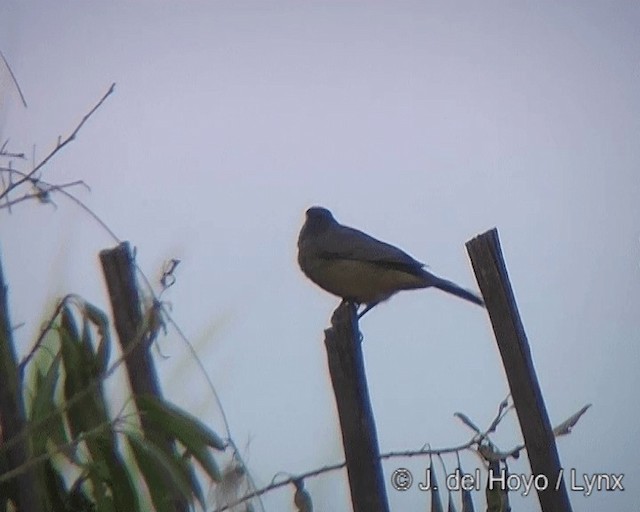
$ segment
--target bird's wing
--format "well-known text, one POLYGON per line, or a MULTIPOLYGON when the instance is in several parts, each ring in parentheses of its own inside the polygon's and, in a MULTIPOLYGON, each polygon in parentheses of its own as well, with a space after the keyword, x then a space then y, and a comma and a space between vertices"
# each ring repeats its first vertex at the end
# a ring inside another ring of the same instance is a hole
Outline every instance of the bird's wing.
POLYGON ((416 260, 400 249, 390 244, 381 241, 359 230, 345 226, 339 225, 334 227, 322 236, 322 240, 318 243, 320 256, 325 259, 338 259, 364 261, 415 274, 421 273, 424 264, 416 260))

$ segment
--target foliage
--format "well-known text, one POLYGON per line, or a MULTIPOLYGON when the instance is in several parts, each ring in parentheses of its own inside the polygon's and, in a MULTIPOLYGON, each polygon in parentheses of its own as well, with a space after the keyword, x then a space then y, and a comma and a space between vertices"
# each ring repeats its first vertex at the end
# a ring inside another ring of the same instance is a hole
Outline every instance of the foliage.
MULTIPOLYGON (((87 511, 147 511, 151 501, 156 511, 175 510, 176 499, 186 499, 193 509, 197 504, 204 509, 205 499, 197 473, 204 474, 211 483, 220 479, 220 471, 212 453, 224 451, 227 445, 219 436, 196 418, 172 404, 156 397, 137 397, 138 413, 110 412, 111 399, 106 395, 103 384, 120 360, 109 366, 112 341, 107 316, 97 308, 77 297, 68 297, 58 309, 47 332, 36 344, 37 352, 31 363, 23 391, 27 404, 28 436, 31 440, 33 457, 28 464, 37 464, 38 479, 45 490, 47 509, 66 512, 87 511), (144 415, 153 429, 152 436, 140 429, 140 415, 144 415), (176 449, 168 449, 163 440, 176 439, 176 449)), ((8 482, 14 473, 0 475, 0 482, 8 482)))

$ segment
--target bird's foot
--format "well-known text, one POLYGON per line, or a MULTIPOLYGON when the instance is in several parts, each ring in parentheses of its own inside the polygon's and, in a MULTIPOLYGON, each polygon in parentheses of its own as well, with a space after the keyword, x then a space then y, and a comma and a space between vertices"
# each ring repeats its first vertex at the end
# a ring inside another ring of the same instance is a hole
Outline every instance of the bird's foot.
POLYGON ((358 319, 360 319, 369 311, 379 303, 377 302, 371 302, 373 303, 366 304, 364 309, 357 315, 358 319))

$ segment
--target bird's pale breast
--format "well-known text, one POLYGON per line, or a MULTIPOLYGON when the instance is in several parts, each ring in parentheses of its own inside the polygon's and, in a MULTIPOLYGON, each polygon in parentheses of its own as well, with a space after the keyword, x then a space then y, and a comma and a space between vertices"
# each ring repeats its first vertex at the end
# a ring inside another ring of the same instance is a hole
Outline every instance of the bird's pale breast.
POLYGON ((300 263, 304 272, 312 281, 325 290, 337 296, 363 304, 383 301, 401 289, 407 289, 422 288, 426 286, 425 280, 418 276, 371 262, 358 260, 314 258, 300 263))

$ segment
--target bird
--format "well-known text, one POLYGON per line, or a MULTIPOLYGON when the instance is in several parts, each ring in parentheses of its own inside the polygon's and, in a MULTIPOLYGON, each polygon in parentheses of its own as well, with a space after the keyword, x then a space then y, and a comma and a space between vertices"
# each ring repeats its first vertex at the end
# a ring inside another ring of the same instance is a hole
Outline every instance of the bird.
POLYGON ((306 210, 306 218, 298 237, 298 261, 300 268, 307 278, 326 291, 364 309, 358 314, 359 318, 381 302, 387 300, 398 291, 434 287, 483 307, 485 302, 479 295, 448 280, 438 277, 425 269, 425 265, 397 247, 377 239, 359 230, 339 223, 328 209, 318 206, 313 206, 306 210))

